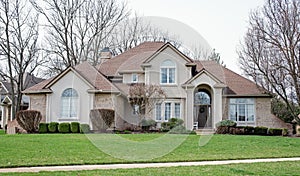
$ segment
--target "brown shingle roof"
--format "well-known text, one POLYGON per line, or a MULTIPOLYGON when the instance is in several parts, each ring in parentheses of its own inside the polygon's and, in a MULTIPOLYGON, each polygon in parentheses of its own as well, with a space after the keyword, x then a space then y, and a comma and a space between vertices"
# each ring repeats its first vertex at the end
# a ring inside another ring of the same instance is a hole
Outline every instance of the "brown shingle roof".
POLYGON ((227 95, 236 95, 240 96, 255 95, 266 95, 264 90, 253 82, 234 72, 222 66, 214 61, 194 61, 197 65, 196 69, 198 73, 199 72, 204 69, 206 70, 217 78, 223 83, 227 86, 224 93, 227 95))
MULTIPOLYGON (((83 62, 75 67, 74 70, 82 77, 92 86, 97 90, 106 91, 117 91, 119 90, 94 67, 92 66, 87 62, 83 62)), ((45 93, 50 91, 51 93, 51 90, 47 88, 50 85, 54 83, 51 81, 55 81, 58 77, 59 80, 60 75, 57 76, 53 77, 42 82, 38 84, 23 91, 25 93, 45 93)), ((67 68, 71 70, 73 69, 71 68, 67 68)), ((61 73, 62 74, 65 72, 61 73)))
POLYGON ((83 62, 75 67, 75 70, 83 77, 93 86, 95 87, 95 89, 106 91, 118 91, 118 89, 106 78, 94 67, 92 66, 87 62, 83 62))
POLYGON ((119 70, 120 71, 129 70, 142 70, 141 66, 142 62, 153 54, 162 47, 165 43, 161 42, 146 42, 141 44, 136 47, 129 50, 99 65, 97 68, 99 68, 100 72, 107 76, 113 76, 118 75, 119 70))
POLYGON ((23 93, 42 93, 46 91, 47 92, 51 90, 47 89, 44 89, 44 87, 52 81, 55 77, 52 77, 37 84, 24 90, 23 93))

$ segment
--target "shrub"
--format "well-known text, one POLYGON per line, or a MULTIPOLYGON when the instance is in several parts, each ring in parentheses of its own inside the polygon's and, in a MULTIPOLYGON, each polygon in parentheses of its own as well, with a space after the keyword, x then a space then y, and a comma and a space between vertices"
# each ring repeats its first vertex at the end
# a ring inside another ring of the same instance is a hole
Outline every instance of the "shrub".
POLYGON ((129 130, 124 130, 124 134, 131 134, 133 133, 129 130))
POLYGON ((283 129, 282 134, 283 136, 287 136, 288 134, 288 129, 284 128, 283 129))
POLYGON ((230 127, 236 127, 237 123, 231 120, 225 119, 227 120, 223 120, 217 123, 216 124, 217 130, 216 128, 216 133, 219 134, 226 134, 230 133, 230 127))
POLYGON ((254 130, 254 134, 257 135, 267 135, 268 129, 267 127, 255 127, 254 130))
POLYGON ((229 133, 235 135, 240 135, 245 134, 245 127, 241 127, 243 126, 239 127, 232 127, 229 129, 229 133))
POLYGON ((78 122, 71 122, 70 127, 71 132, 74 133, 79 133, 80 130, 79 129, 80 123, 78 122))
POLYGON ((182 119, 174 118, 170 118, 168 122, 163 122, 161 125, 162 129, 160 129, 164 132, 166 132, 174 128, 175 127, 179 126, 183 126, 184 121, 182 119))
POLYGON ((70 123, 60 123, 58 126, 58 131, 61 133, 70 133, 70 123))
POLYGON ((245 127, 244 128, 244 134, 247 135, 251 135, 255 134, 254 131, 255 128, 251 126, 247 126, 245 127))
POLYGON ((189 134, 193 131, 187 130, 183 125, 179 125, 173 128, 168 132, 171 134, 189 134))
POLYGON ((216 126, 217 127, 221 126, 226 127, 234 127, 238 124, 237 123, 231 120, 225 119, 227 120, 223 120, 217 123, 216 126))
POLYGON ((141 122, 142 129, 148 131, 149 131, 151 127, 155 127, 156 126, 156 122, 152 119, 143 119, 141 122))
POLYGON ((281 136, 283 132, 284 131, 280 128, 269 128, 268 133, 269 135, 276 136, 281 136))
POLYGON ((104 131, 112 126, 112 125, 114 121, 115 115, 115 111, 111 109, 92 109, 90 112, 90 118, 92 122, 93 131, 94 130, 99 131, 104 131))
POLYGON ((90 133, 90 128, 89 124, 80 124, 80 133, 90 133))
POLYGON ((39 133, 48 133, 48 127, 49 123, 40 123, 39 126, 39 133))
POLYGON ((57 133, 58 131, 58 127, 59 123, 57 122, 50 122, 48 126, 48 131, 51 133, 57 133))
POLYGON ((38 126, 42 117, 41 113, 39 111, 33 110, 23 110, 16 113, 16 119, 19 125, 28 133, 33 133, 38 132, 38 126))

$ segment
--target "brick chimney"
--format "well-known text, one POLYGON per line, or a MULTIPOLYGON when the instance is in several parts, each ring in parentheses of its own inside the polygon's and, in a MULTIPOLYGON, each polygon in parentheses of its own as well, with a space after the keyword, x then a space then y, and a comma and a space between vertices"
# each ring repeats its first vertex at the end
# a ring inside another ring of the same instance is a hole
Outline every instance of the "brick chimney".
POLYGON ((112 55, 111 51, 110 51, 109 47, 106 47, 100 51, 100 62, 102 63, 110 59, 111 59, 112 55))

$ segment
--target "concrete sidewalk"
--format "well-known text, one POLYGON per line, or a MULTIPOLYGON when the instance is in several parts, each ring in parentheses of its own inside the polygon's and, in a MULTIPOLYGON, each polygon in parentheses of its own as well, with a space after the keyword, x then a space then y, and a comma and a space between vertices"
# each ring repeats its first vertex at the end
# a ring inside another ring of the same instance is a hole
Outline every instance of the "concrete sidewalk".
POLYGON ((30 172, 51 171, 67 171, 88 170, 110 169, 119 169, 140 168, 149 168, 166 167, 187 166, 194 166, 215 165, 235 164, 244 163, 249 163, 270 162, 291 161, 300 161, 300 157, 296 157, 298 158, 276 158, 260 159, 256 159, 234 160, 212 161, 187 162, 182 162, 160 163, 145 163, 123 164, 118 164, 96 165, 83 165, 61 166, 56 166, 34 167, 30 167, 8 168, 4 168, 0 169, 0 173, 19 172, 30 172))

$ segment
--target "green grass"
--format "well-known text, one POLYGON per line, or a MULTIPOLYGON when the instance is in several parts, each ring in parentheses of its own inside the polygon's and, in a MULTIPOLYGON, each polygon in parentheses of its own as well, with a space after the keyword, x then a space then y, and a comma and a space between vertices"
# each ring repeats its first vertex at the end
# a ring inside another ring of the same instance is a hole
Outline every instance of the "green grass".
POLYGON ((5 131, 4 130, 0 130, 0 135, 4 135, 5 133, 5 131))
MULTIPOLYGON (((85 135, 81 134, 26 134, 22 135, 0 135, 0 167, 36 166, 51 165, 93 164, 116 163, 124 163, 135 162, 115 158, 101 151, 91 143, 85 135)), ((244 136, 222 135, 214 135, 208 143, 202 147, 198 145, 199 143, 199 136, 191 135, 178 147, 173 151, 161 157, 150 160, 143 160, 138 162, 165 162, 188 161, 218 160, 237 159, 260 158, 289 157, 300 157, 300 138, 277 137, 263 136, 244 136)), ((120 135, 121 138, 131 141, 151 141, 163 135, 161 134, 135 134, 133 135, 120 135)), ((104 137, 102 142, 107 143, 116 148, 127 148, 122 145, 118 146, 108 135, 102 134, 104 137)), ((175 139, 180 135, 174 135, 175 139)), ((163 149, 157 147, 157 151, 163 149)))
POLYGON ((241 164, 220 165, 210 166, 199 166, 181 167, 159 168, 151 168, 129 169, 101 170, 83 171, 54 172, 27 173, 8 173, 2 175, 19 176, 43 176, 47 175, 64 176, 79 176, 108 175, 128 176, 143 175, 149 175, 153 176, 160 175, 175 175, 182 176, 180 175, 191 176, 199 175, 203 176, 228 175, 232 176, 251 175, 270 175, 274 176, 291 175, 300 175, 299 170, 300 166, 300 162, 276 162, 274 163, 263 163, 241 164))

